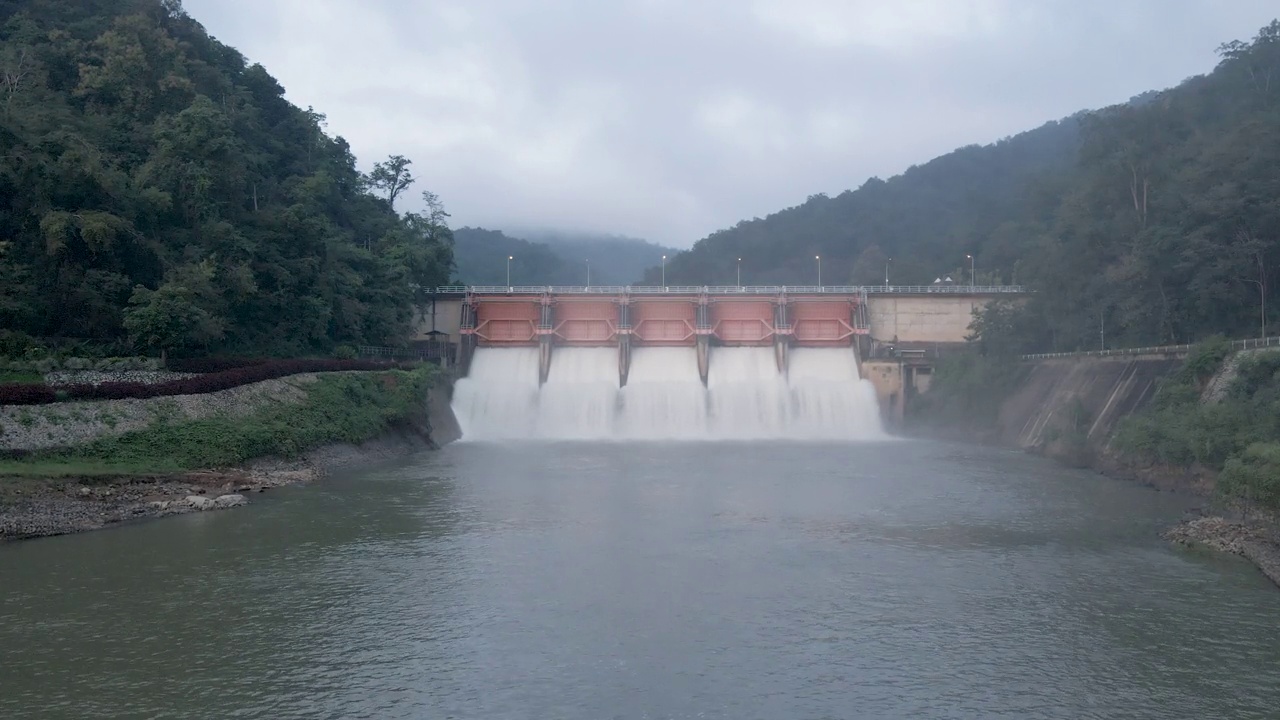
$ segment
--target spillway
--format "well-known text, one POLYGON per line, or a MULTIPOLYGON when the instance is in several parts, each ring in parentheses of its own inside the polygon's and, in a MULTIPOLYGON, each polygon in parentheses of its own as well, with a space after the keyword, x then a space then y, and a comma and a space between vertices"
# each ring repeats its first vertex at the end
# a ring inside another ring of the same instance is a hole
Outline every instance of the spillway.
POLYGON ((627 386, 619 388, 617 348, 560 347, 556 349, 546 383, 538 387, 538 348, 483 348, 476 351, 468 376, 456 383, 452 405, 466 440, 586 440, 590 439, 647 440, 743 440, 782 439, 866 440, 884 437, 873 386, 858 376, 857 364, 850 348, 792 348, 787 374, 778 373, 772 348, 714 347, 705 387, 699 378, 695 348, 674 347, 633 348, 627 386))

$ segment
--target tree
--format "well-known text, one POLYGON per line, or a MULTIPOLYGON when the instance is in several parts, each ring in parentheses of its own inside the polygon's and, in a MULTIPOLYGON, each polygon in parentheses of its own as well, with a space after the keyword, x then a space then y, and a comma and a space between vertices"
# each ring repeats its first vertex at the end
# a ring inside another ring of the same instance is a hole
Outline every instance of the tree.
POLYGON ((124 314, 124 324, 134 342, 148 349, 160 351, 162 357, 171 351, 205 347, 224 336, 224 322, 210 307, 215 301, 212 266, 208 262, 186 268, 178 276, 153 291, 139 285, 128 299, 130 307, 124 314))
POLYGON ((447 215, 433 194, 423 214, 399 218, 391 205, 412 180, 407 159, 393 157, 379 166, 380 187, 361 173, 346 141, 326 134, 323 113, 290 105, 280 84, 261 66, 212 38, 172 0, 0 2, 0 328, 36 338, 85 339, 114 352, 127 341, 154 352, 192 351, 263 355, 327 352, 337 344, 388 344, 409 337, 413 298, 409 280, 446 283, 452 266, 447 215))
POLYGON ((394 209, 395 200, 399 194, 415 181, 408 167, 413 162, 400 155, 391 155, 385 163, 376 163, 370 177, 370 181, 373 187, 386 193, 389 205, 394 209))

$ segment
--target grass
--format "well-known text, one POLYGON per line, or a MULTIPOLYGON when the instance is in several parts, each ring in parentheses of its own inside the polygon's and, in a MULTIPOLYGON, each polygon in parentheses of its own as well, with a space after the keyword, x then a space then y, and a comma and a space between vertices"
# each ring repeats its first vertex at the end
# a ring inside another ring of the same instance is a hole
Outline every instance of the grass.
POLYGON ((301 403, 268 405, 245 417, 216 416, 191 420, 160 419, 143 429, 105 438, 68 450, 37 454, 18 460, 0 461, 0 476, 56 478, 159 474, 238 465, 252 459, 267 456, 293 457, 311 449, 331 443, 358 443, 374 438, 423 410, 427 390, 435 380, 433 367, 426 366, 410 371, 359 372, 323 375, 306 387, 306 396, 301 403))
POLYGON ((44 381, 43 375, 33 372, 0 371, 0 384, 42 384, 44 381))
POLYGON ((56 479, 96 477, 111 477, 158 474, 177 472, 183 469, 171 463, 158 462, 142 464, 136 463, 86 460, 36 459, 34 460, 0 460, 0 478, 13 477, 56 479))

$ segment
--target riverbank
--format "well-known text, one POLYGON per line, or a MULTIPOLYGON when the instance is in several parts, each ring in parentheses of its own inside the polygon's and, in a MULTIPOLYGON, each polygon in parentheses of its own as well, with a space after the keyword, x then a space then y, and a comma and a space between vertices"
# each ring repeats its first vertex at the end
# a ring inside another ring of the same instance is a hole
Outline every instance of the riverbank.
POLYGON ((1219 516, 1208 516, 1181 523, 1161 535, 1166 539, 1184 546, 1202 546, 1218 551, 1242 556, 1250 561, 1276 585, 1280 587, 1280 534, 1273 526, 1231 521, 1219 516))
POLYGON ((304 383, 284 379, 297 391, 286 398, 276 394, 246 412, 218 412, 209 416, 181 419, 158 418, 145 427, 75 446, 25 455, 17 460, 0 461, 0 542, 93 530, 133 520, 237 507, 270 488, 313 481, 343 467, 375 463, 450 442, 459 434, 448 407, 448 383, 431 367, 409 371, 335 373, 308 377, 304 383))
MULTIPOLYGON (((1253 563, 1267 578, 1280 588, 1280 524, 1274 520, 1249 522, 1229 519, 1218 514, 1211 501, 1215 492, 1216 473, 1204 467, 1185 468, 1158 464, 1140 467, 1126 462, 1106 451, 1072 454, 1061 446, 1041 445, 1015 448, 1065 466, 1086 469, 1115 480, 1134 483, 1161 492, 1179 493, 1204 499, 1204 504, 1190 511, 1200 516, 1183 521, 1161 533, 1162 538, 1184 547, 1202 547, 1243 557, 1253 563)), ((933 433, 916 428, 913 437, 975 444, 991 447, 1010 447, 1001 441, 999 433, 953 428, 933 433)))
POLYGON ((125 522, 232 508, 251 503, 257 495, 282 486, 311 483, 344 468, 385 462, 436 446, 427 434, 403 429, 358 445, 338 444, 318 448, 295 458, 264 458, 238 467, 165 474, 135 474, 38 478, 10 476, 0 479, 0 542, 83 532, 105 528, 125 522))

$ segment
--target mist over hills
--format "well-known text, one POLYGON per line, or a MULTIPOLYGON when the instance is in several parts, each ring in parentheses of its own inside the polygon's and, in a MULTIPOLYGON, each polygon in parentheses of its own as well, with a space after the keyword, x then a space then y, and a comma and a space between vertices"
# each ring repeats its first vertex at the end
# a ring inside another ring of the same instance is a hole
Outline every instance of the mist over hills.
POLYGON ((511 257, 511 283, 518 285, 586 285, 589 262, 591 285, 630 285, 641 281, 648 266, 660 262, 661 255, 674 256, 677 250, 643 240, 619 236, 547 231, 520 231, 519 237, 498 230, 464 227, 454 231, 456 268, 455 277, 464 284, 503 285, 507 283, 507 258, 511 257))

